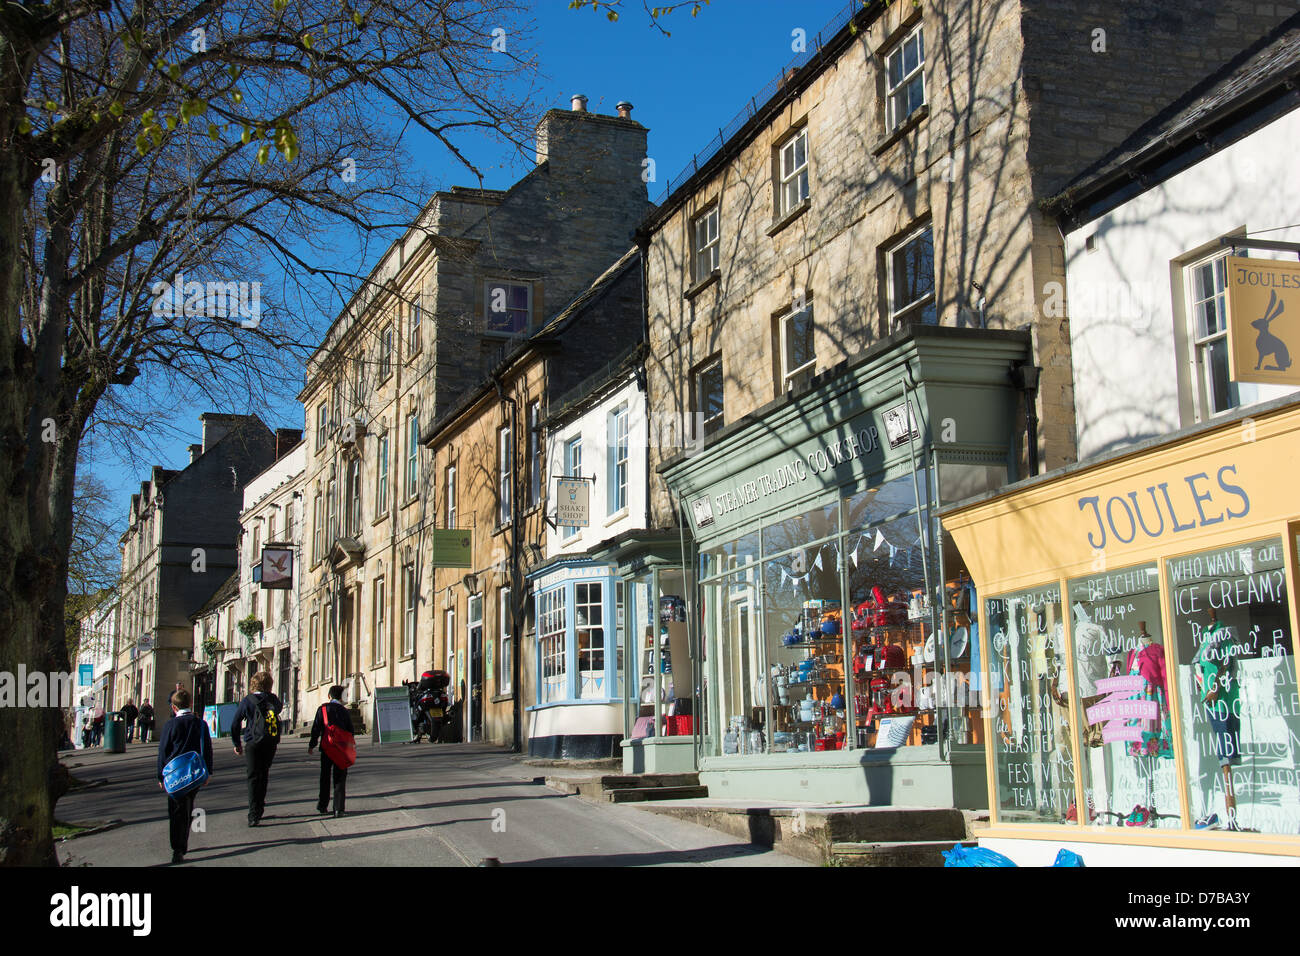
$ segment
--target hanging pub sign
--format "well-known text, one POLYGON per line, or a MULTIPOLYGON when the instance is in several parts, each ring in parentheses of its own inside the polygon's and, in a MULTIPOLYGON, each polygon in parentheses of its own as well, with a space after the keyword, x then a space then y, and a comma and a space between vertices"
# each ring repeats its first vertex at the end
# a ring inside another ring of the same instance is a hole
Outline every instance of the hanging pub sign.
POLYGON ((430 531, 431 541, 431 566, 437 568, 473 568, 473 529, 434 529, 430 531))
POLYGON ((292 549, 265 547, 262 551, 260 587, 264 589, 291 590, 293 577, 293 553, 292 549))
POLYGON ((1300 263, 1231 256, 1226 260, 1227 272, 1226 282, 1230 378, 1235 381, 1300 387, 1300 369, 1293 359, 1300 351, 1300 263))
POLYGON ((590 484, 587 478, 557 478, 557 498, 556 521, 560 527, 584 528, 590 525, 590 484))
POLYGON ((907 402, 886 410, 882 414, 882 420, 885 427, 888 445, 891 449, 906 445, 911 441, 920 439, 920 431, 917 425, 914 409, 911 402, 907 402))

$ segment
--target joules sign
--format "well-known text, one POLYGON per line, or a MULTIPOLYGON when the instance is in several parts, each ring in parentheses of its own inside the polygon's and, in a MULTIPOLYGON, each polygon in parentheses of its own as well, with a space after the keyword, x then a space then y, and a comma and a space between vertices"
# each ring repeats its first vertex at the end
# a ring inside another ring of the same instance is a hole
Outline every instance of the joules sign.
POLYGON ((1233 381, 1292 386, 1300 385, 1300 366, 1295 363, 1295 355, 1300 353, 1300 263, 1240 257, 1226 259, 1226 280, 1230 376, 1233 381))
POLYGON ((1252 508, 1249 496, 1238 480, 1236 464, 1222 464, 1217 467, 1184 476, 1182 481, 1161 481, 1138 490, 1120 491, 1114 494, 1082 496, 1077 499, 1078 507, 1088 518, 1087 542, 1093 549, 1102 549, 1112 544, 1131 544, 1141 535, 1151 539, 1246 517, 1252 508))

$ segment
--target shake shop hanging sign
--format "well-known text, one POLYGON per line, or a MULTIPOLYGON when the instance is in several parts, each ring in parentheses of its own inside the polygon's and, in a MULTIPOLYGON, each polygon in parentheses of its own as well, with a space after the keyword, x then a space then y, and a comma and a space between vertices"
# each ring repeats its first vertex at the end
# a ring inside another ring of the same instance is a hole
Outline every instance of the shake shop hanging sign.
POLYGON ((1300 355, 1300 263, 1233 256, 1227 259, 1226 289, 1228 314, 1229 375, 1235 381, 1300 387, 1300 366, 1295 361, 1300 355))

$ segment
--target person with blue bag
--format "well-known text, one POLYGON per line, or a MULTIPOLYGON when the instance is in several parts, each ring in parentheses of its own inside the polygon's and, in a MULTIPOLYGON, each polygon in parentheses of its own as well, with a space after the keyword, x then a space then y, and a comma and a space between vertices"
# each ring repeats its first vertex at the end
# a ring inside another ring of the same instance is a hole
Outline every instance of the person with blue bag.
POLYGON ((167 794, 170 841, 173 864, 181 863, 188 850, 188 842, 195 799, 198 792, 210 779, 213 767, 213 757, 209 727, 191 710, 192 698, 188 691, 180 688, 172 694, 170 701, 173 715, 160 733, 157 770, 159 785, 167 794))

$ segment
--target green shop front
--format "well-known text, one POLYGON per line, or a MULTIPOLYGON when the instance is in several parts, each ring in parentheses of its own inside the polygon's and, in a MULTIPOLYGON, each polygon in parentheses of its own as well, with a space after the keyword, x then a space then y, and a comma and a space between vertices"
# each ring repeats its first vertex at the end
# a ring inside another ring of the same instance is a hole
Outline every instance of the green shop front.
MULTIPOLYGON (((684 604, 662 599, 653 610, 680 622, 692 659, 692 746, 701 781, 714 797, 868 804, 981 808, 987 805, 983 726, 977 705, 980 671, 974 590, 961 555, 937 525, 936 508, 1014 481, 1025 429, 1017 427, 1024 405, 1014 370, 1030 361, 1028 333, 918 326, 890 335, 855 360, 820 376, 806 393, 780 398, 715 435, 702 452, 673 459, 660 468, 690 536, 685 543, 684 604)), ((680 673, 674 695, 685 697, 680 673)))

